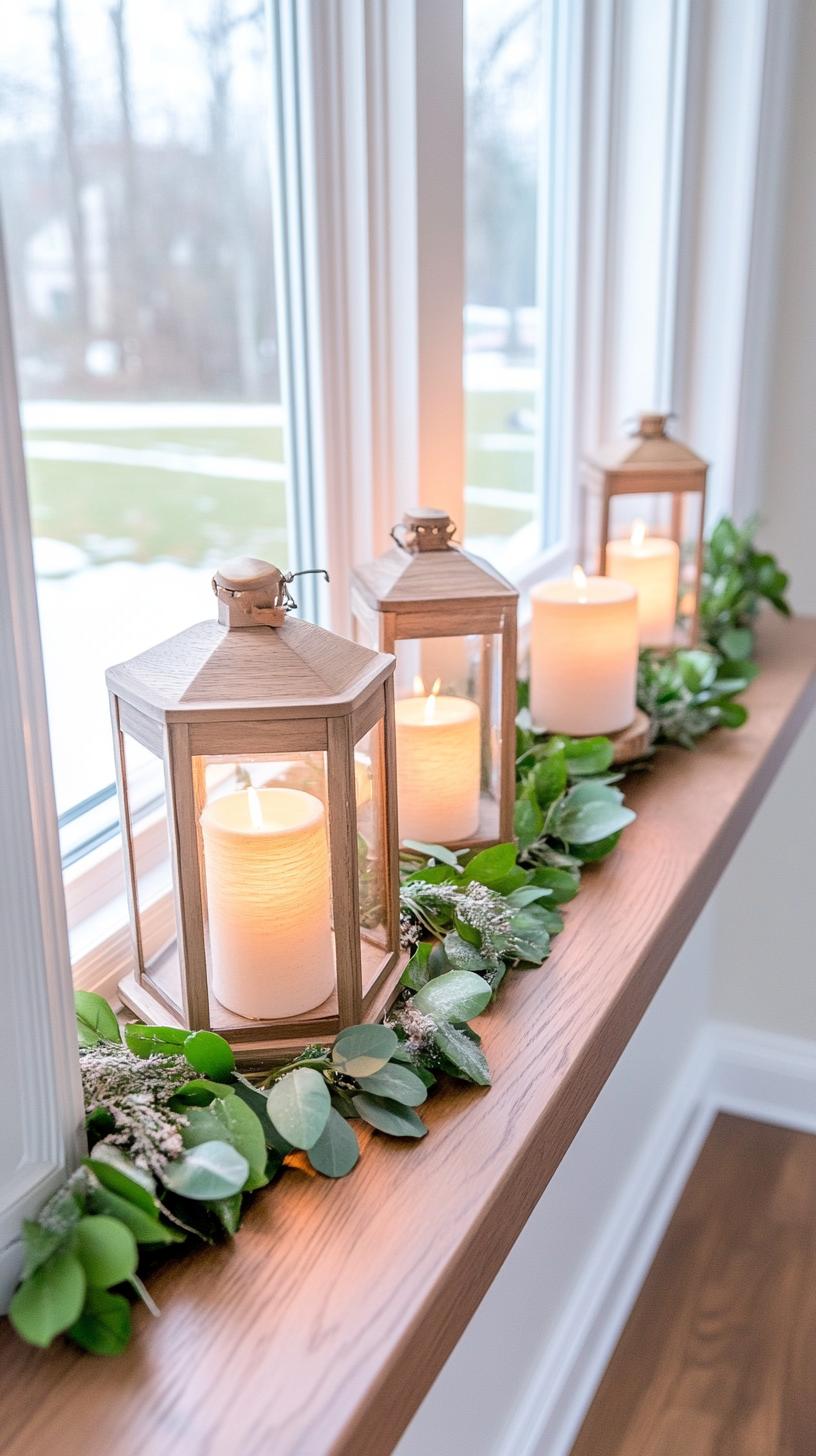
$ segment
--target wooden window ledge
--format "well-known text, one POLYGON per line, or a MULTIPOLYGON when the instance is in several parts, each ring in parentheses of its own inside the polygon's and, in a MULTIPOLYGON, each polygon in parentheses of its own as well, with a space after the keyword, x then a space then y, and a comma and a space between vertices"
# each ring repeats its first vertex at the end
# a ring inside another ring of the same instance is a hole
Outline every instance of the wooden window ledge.
POLYGON ((116 1360, 93 1359, 60 1344, 46 1353, 25 1348, 2 1323, 1 1445, 4 1453, 161 1453, 273 1452, 277 1456, 383 1456, 390 1452, 484 1294, 628 1042, 810 710, 814 694, 815 620, 767 621, 762 636, 763 672, 749 690, 750 721, 742 731, 714 734, 694 753, 665 751, 653 773, 632 778, 626 794, 640 815, 609 862, 588 873, 545 970, 509 977, 499 1003, 480 1023, 495 1082, 492 1089, 444 1089, 423 1108, 431 1133, 415 1146, 372 1137, 354 1174, 338 1183, 288 1172, 277 1187, 256 1196, 235 1244, 169 1259, 148 1281, 163 1314, 156 1321, 139 1308, 132 1348, 116 1360))

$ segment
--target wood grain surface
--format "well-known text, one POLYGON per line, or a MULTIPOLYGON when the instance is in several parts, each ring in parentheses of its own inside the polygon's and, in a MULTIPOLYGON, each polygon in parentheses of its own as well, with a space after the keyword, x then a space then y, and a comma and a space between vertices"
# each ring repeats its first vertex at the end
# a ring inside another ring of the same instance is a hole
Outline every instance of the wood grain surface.
POLYGON ((720 1114, 714 1124, 572 1451, 572 1456, 811 1456, 816 1448, 816 1388, 813 1377, 813 1353, 816 1346, 816 1136, 720 1114))
POLYGON ((626 792, 640 815, 608 862, 589 872, 545 969, 511 976, 496 1007, 479 1020, 494 1078, 493 1089, 446 1089, 424 1108, 431 1134, 411 1147, 373 1135, 354 1174, 336 1185, 295 1171, 255 1200, 233 1246, 176 1256, 148 1278, 162 1318, 136 1311, 133 1347, 117 1360, 96 1360, 60 1346, 42 1354, 19 1344, 6 1324, 0 1332, 0 1450, 19 1456, 59 1449, 61 1455, 178 1453, 186 1456, 385 1456, 392 1448, 484 1294, 617 1061, 813 705, 816 621, 769 622, 763 636, 763 672, 749 691, 750 721, 742 731, 714 733, 696 753, 664 752, 653 772, 633 778, 626 792))

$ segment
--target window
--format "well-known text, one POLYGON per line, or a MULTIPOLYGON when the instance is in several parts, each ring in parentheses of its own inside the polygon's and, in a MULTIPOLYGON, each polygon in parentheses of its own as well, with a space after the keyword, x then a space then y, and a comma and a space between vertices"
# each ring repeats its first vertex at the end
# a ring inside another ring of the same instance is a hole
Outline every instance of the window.
POLYGON ((542 132, 541 81, 543 0, 517 0, 498 6, 490 0, 465 0, 465 229, 466 297, 464 315, 464 378, 466 409, 466 537, 469 545, 501 563, 532 555, 540 538, 540 494, 536 489, 539 359, 537 264, 539 146, 542 132))
MULTIPOLYGON (((268 107, 270 86, 264 0, 22 0, 8 9, 0 38, 0 180, 13 311, 63 863, 66 867, 116 834, 117 816, 104 668, 207 615, 212 567, 229 555, 251 553, 287 565, 286 463, 276 326, 268 107)), ((150 824, 161 788, 147 762, 137 811, 150 824)))

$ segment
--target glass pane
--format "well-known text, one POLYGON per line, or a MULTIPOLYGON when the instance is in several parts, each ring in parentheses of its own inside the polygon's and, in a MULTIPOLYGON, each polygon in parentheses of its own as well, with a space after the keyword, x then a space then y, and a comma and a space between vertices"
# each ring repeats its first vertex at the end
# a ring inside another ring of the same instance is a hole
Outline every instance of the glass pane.
POLYGON ((538 398, 539 390, 537 260, 539 144, 542 125, 542 0, 512 0, 499 6, 492 0, 465 0, 466 186, 466 282, 464 379, 466 406, 466 544, 508 569, 512 561, 534 554, 541 542, 535 466, 539 449, 538 398))
POLYGON ((334 947, 326 806, 326 762, 322 751, 241 756, 238 762, 225 756, 194 758, 194 778, 198 782, 207 903, 207 951, 212 1023, 215 1028, 239 1025, 243 1019, 267 1021, 300 1015, 324 1006, 327 1015, 336 1010, 334 947))
MULTIPOLYGON (((701 523, 701 497, 697 492, 674 493, 642 492, 611 497, 609 515, 609 540, 605 545, 605 574, 629 581, 637 589, 641 645, 664 648, 683 641, 695 611, 696 593, 696 553, 701 523)), ((596 510, 587 514, 589 519, 598 514, 596 501, 596 510)))
POLYGON ((400 838, 432 843, 474 843, 497 836, 498 828, 500 737, 501 636, 495 634, 401 641, 396 644, 396 734, 399 822, 400 838))
POLYGON ((207 615, 212 567, 229 554, 255 554, 287 565, 285 461, 274 304, 271 186, 267 148, 267 94, 270 81, 262 6, 227 0, 18 0, 5 8, 0 38, 0 174, 34 533, 58 805, 64 813, 114 779, 104 669, 207 615))
POLYGON ((386 875, 386 807, 383 795, 383 724, 381 720, 357 743, 355 751, 355 771, 357 822, 358 884, 362 949, 363 991, 367 990, 381 969, 389 938, 386 875))
POLYGON ((129 813, 129 831, 133 859, 135 904, 141 964, 141 969, 156 977, 162 991, 180 1008, 177 981, 178 958, 172 870, 163 762, 126 732, 122 735, 129 813))

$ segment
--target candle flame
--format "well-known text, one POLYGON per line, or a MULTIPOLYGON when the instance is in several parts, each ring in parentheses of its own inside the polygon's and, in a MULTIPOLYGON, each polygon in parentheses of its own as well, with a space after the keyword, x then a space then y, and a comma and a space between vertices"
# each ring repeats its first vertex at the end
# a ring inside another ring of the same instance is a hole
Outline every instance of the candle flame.
POLYGON ((634 522, 632 526, 630 541, 632 546, 636 548, 643 546, 647 535, 647 528, 646 524, 642 519, 638 518, 634 522))
POLYGON ((437 677, 435 680, 431 689, 431 695, 435 697, 440 693, 441 685, 441 678, 437 677))
POLYGON ((434 682, 429 695, 426 700, 424 715, 424 719, 426 723, 435 721, 436 717, 436 702, 441 686, 441 678, 436 678, 434 682))
POLYGON ((264 819, 261 801, 258 793, 254 787, 250 787, 247 792, 250 820, 253 828, 261 830, 264 826, 264 819))
POLYGON ((415 675, 413 681, 413 692, 414 696, 425 696, 425 690, 423 678, 419 675, 415 675))
POLYGON ((573 583, 577 590, 579 596, 579 600, 585 601, 587 598, 587 578, 584 570, 580 565, 576 565, 573 569, 572 575, 573 583))

